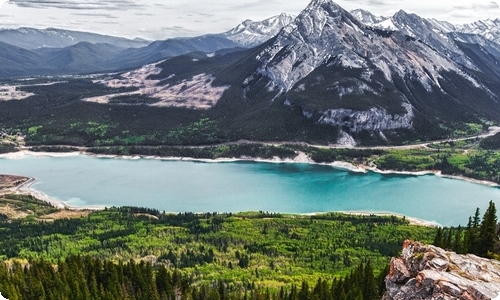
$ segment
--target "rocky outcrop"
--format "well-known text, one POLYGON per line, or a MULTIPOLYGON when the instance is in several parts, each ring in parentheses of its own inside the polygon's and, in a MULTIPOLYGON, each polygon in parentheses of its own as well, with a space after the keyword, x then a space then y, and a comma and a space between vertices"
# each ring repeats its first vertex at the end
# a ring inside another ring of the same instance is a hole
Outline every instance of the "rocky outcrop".
POLYGON ((471 254, 465 255, 456 254, 431 245, 427 245, 417 242, 406 240, 403 246, 402 255, 398 258, 392 258, 390 265, 390 272, 385 279, 387 291, 383 298, 385 300, 402 300, 419 299, 423 300, 444 299, 462 299, 467 300, 478 299, 483 300, 497 298, 500 294, 500 261, 482 258, 471 254))
POLYGON ((403 128, 407 129, 412 128, 414 114, 411 105, 407 103, 403 103, 402 106, 406 109, 406 113, 402 115, 391 115, 386 110, 378 108, 371 108, 365 111, 356 111, 348 109, 333 109, 325 111, 317 123, 340 126, 345 126, 349 128, 351 132, 359 132, 365 130, 379 131, 384 130, 391 130, 403 128))

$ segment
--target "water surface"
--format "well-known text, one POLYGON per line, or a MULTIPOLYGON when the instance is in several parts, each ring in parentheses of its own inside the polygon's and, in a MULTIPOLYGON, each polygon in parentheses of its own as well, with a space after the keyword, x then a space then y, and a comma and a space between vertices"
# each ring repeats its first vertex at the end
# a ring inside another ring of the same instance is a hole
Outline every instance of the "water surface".
POLYGON ((449 225, 466 224, 468 216, 479 206, 482 213, 492 199, 497 205, 500 200, 500 189, 472 183, 429 175, 420 176, 384 175, 370 172, 363 174, 334 169, 329 166, 289 163, 226 162, 222 163, 210 163, 187 161, 134 160, 103 158, 80 155, 68 157, 41 157, 27 156, 17 159, 0 158, 0 173, 30 176, 38 179, 33 188, 73 206, 143 206, 171 212, 212 212, 263 211, 301 213, 336 211, 359 211, 392 212, 449 225))

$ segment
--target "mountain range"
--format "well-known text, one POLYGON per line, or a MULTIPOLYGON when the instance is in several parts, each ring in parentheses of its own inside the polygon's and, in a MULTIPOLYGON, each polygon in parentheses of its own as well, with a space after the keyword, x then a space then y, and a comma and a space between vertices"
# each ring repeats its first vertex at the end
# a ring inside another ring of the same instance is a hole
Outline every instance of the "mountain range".
MULTIPOLYGON (((245 113, 247 119, 258 118, 266 114, 265 103, 273 103, 297 112, 312 123, 338 129, 338 142, 352 144, 358 139, 370 139, 379 143, 414 134, 420 137, 431 138, 461 123, 481 123, 485 120, 499 121, 500 99, 499 45, 481 35, 442 32, 446 24, 428 20, 400 11, 389 19, 393 25, 391 29, 383 29, 375 24, 367 25, 332 1, 326 0, 314 0, 294 21, 286 26, 273 38, 262 45, 245 52, 234 53, 228 63, 228 57, 217 57, 201 59, 172 58, 158 65, 162 72, 151 77, 161 81, 163 94, 174 94, 173 102, 163 101, 164 106, 179 106, 179 97, 210 101, 204 95, 220 94, 217 100, 209 99, 218 108, 228 105, 244 106, 253 103, 254 114, 245 113), (210 73, 211 84, 203 89, 189 89, 200 84, 210 73), (215 90, 224 87, 225 93, 219 93, 215 90), (179 85, 188 87, 179 92, 179 85)), ((371 17, 362 19, 376 20, 371 17)))
POLYGON ((219 34, 212 34, 191 38, 176 38, 152 42, 139 39, 134 40, 90 33, 49 28, 43 30, 30 28, 6 29, 0 30, 0 62, 3 67, 0 71, 0 78, 9 78, 23 76, 77 74, 84 74, 96 72, 117 71, 133 68, 191 52, 198 52, 212 53, 220 50, 248 48, 259 45, 276 35, 281 28, 292 21, 294 17, 286 14, 282 14, 259 22, 246 20, 230 31, 219 34))
POLYGON ((226 33, 191 38, 156 41, 144 47, 125 48, 110 44, 85 41, 63 48, 26 49, 1 42, 0 62, 7 62, 0 74, 5 77, 43 74, 84 73, 129 69, 146 64, 156 63, 100 83, 110 87, 132 87, 136 92, 84 99, 88 102, 127 104, 113 99, 141 94, 156 100, 147 103, 152 106, 203 109, 214 119, 223 119, 227 127, 239 132, 251 132, 250 138, 258 138, 264 123, 275 138, 287 138, 290 131, 317 127, 323 140, 342 144, 371 143, 389 143, 441 137, 471 123, 487 124, 500 121, 500 52, 498 20, 481 22, 460 26, 400 11, 390 18, 377 16, 362 10, 349 12, 330 0, 314 0, 296 17, 282 15, 260 22, 246 21, 226 33))

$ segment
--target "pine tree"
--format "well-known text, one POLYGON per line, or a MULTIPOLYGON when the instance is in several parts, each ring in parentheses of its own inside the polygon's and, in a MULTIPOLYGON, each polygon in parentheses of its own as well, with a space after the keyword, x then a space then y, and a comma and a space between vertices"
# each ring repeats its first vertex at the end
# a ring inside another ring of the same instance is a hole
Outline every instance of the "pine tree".
POLYGON ((485 213, 480 227, 479 234, 479 248, 478 254, 481 256, 487 256, 489 252, 493 252, 493 248, 497 239, 496 230, 497 222, 496 209, 493 201, 490 201, 488 208, 485 213))
POLYGON ((449 227, 444 239, 444 243, 443 247, 447 249, 449 249, 453 246, 452 245, 453 228, 451 227, 449 227))
POLYGON ((469 253, 473 253, 474 254, 479 255, 480 251, 480 242, 479 238, 480 222, 480 212, 479 208, 477 208, 473 218, 472 220, 471 229, 469 235, 470 240, 469 241, 470 245, 469 249, 469 253))
POLYGON ((436 236, 435 236, 433 244, 437 247, 442 247, 443 245, 443 231, 441 227, 438 227, 437 231, 436 232, 436 236))
POLYGON ((463 247, 462 230, 461 226, 458 226, 458 227, 455 231, 452 248, 456 253, 463 253, 463 247))
POLYGON ((463 247, 463 252, 466 253, 470 253, 471 251, 472 245, 471 247, 471 242, 472 236, 471 238, 472 230, 472 219, 469 215, 469 217, 466 229, 465 228, 463 247))
POLYGON ((376 281, 373 273, 373 269, 371 265, 370 261, 368 261, 365 266, 364 270, 363 271, 363 283, 361 283, 363 298, 365 300, 375 300, 379 299, 378 293, 378 289, 376 281))

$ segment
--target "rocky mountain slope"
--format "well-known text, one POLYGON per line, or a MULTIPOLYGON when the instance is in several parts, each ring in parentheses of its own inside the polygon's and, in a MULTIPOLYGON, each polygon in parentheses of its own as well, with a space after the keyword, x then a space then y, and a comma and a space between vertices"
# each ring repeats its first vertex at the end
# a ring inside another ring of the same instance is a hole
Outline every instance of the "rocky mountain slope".
MULTIPOLYGON (((161 71, 151 76, 160 82, 162 91, 169 95, 177 93, 179 85, 186 85, 182 92, 191 91, 189 97, 204 99, 197 91, 221 97, 209 100, 213 105, 190 106, 225 111, 226 121, 228 111, 234 112, 234 126, 247 126, 251 119, 261 119, 268 114, 295 114, 313 126, 330 129, 331 137, 338 137, 333 142, 352 143, 369 140, 374 143, 384 143, 416 138, 431 139, 450 131, 458 124, 481 123, 485 120, 500 121, 500 79, 498 65, 498 47, 481 36, 462 36, 459 42, 438 31, 447 25, 422 19, 418 16, 400 11, 390 21, 401 30, 384 30, 365 25, 331 0, 313 0, 292 23, 286 26, 273 38, 259 47, 225 57, 177 57, 158 65, 161 71), (203 84, 192 79, 208 77, 211 83, 203 89, 188 89, 203 84), (223 86, 224 93, 214 92, 223 86)), ((275 124, 279 118, 269 116, 274 127, 286 128, 290 124, 275 124)))
POLYGON ((387 291, 383 300, 398 300, 419 299, 423 300, 446 299, 493 299, 500 296, 500 261, 481 258, 474 255, 460 255, 453 252, 449 252, 437 247, 407 240, 404 243, 401 257, 391 259, 390 272, 385 280, 387 291))
MULTIPOLYGON (((401 28, 398 32, 372 29, 361 23, 349 13, 333 2, 325 0, 314 0, 297 18, 294 22, 284 28, 271 44, 257 55, 260 65, 256 73, 249 78, 248 83, 259 76, 269 80, 267 87, 269 91, 274 91, 275 97, 283 96, 285 105, 300 107, 304 116, 318 123, 341 127, 342 131, 353 134, 365 131, 385 139, 385 132, 403 129, 413 130, 427 121, 434 123, 430 118, 447 118, 451 121, 470 116, 471 120, 485 117, 491 119, 493 115, 485 115, 491 107, 499 108, 498 90, 491 82, 483 81, 479 73, 487 73, 477 60, 480 55, 467 55, 457 44, 434 32, 435 26, 430 22, 423 22, 420 17, 399 11, 391 20, 401 28), (450 115, 450 110, 454 110, 454 116, 450 115), (423 123, 421 118, 427 118, 423 123)), ((498 82, 499 77, 494 77, 493 81, 498 82)))
POLYGON ((447 31, 453 26, 449 23, 423 19, 416 15, 400 11, 388 19, 379 18, 363 11, 348 12, 331 0, 313 0, 293 21, 278 31, 280 26, 290 21, 291 17, 284 15, 261 22, 246 22, 226 34, 154 42, 146 47, 131 49, 115 48, 102 44, 77 44, 70 48, 54 49, 35 52, 17 48, 9 50, 12 45, 0 44, 6 50, 0 53, 0 61, 13 66, 0 69, 0 75, 21 70, 28 72, 84 72, 126 69, 153 63, 143 68, 94 82, 108 91, 118 87, 126 90, 88 98, 84 101, 121 105, 135 104, 192 110, 206 110, 206 116, 219 122, 240 138, 267 139, 301 139, 311 136, 328 143, 367 144, 400 143, 417 139, 426 140, 441 138, 470 123, 483 124, 500 121, 500 46, 482 35, 447 31), (239 43, 256 43, 256 37, 268 37, 274 32, 278 32, 273 38, 251 49, 242 50, 239 43), (375 21, 390 23, 389 27, 377 27, 375 21), (40 61, 53 63, 39 68, 40 61), (373 25, 364 24, 359 18, 373 25))

